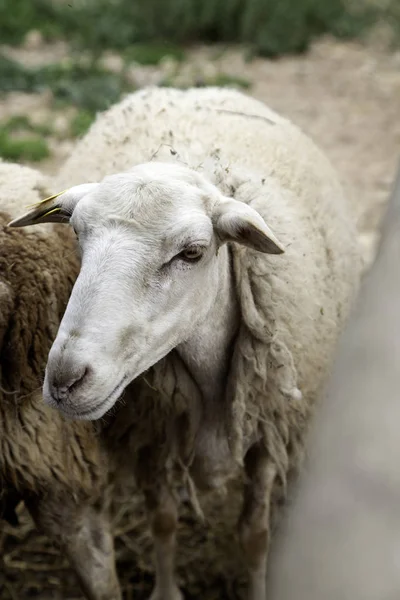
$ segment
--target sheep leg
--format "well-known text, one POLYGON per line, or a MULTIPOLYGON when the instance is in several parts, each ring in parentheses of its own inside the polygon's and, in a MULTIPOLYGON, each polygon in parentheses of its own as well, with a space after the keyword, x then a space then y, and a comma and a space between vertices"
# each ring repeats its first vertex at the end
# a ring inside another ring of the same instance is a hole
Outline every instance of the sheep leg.
POLYGON ((239 536, 249 574, 249 587, 247 596, 248 600, 266 600, 266 576, 267 558, 269 543, 270 500, 272 488, 276 474, 276 469, 271 463, 266 450, 260 445, 254 445, 247 453, 245 459, 245 469, 247 477, 244 493, 244 499, 242 511, 239 523, 239 536))
POLYGON ((103 511, 88 504, 77 505, 71 497, 56 498, 50 495, 28 499, 25 503, 36 524, 50 539, 54 540, 68 558, 76 574, 83 592, 88 600, 121 600, 121 593, 115 567, 114 544, 109 520, 103 511))
POLYGON ((177 502, 167 485, 161 483, 158 487, 145 490, 145 499, 150 521, 154 544, 156 577, 154 590, 151 596, 150 600, 182 600, 183 597, 177 585, 175 577, 175 560, 176 534, 178 518, 178 507, 177 502))

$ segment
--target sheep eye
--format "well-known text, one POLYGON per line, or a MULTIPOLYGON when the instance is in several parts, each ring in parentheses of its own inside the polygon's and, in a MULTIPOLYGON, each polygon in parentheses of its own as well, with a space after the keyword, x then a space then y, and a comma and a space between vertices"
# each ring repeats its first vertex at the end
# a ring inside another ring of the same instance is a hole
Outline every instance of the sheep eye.
POLYGON ((203 249, 200 247, 194 247, 190 248, 187 248, 181 252, 179 254, 177 257, 184 260, 188 262, 196 262, 200 260, 203 254, 203 249))

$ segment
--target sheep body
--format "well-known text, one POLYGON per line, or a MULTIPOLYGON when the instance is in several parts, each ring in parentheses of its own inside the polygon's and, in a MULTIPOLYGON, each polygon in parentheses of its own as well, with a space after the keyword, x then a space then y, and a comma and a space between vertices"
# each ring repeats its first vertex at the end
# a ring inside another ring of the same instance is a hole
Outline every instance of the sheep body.
POLYGON ((93 541, 83 531, 89 524, 103 536, 96 559, 101 560, 102 547, 112 544, 106 519, 93 505, 106 490, 107 462, 92 424, 65 421, 58 412, 51 410, 43 403, 41 389, 47 355, 57 330, 79 268, 75 239, 69 230, 58 225, 46 225, 19 230, 7 228, 7 223, 28 205, 51 195, 45 179, 38 171, 18 165, 0 162, 0 478, 0 505, 3 509, 3 516, 13 520, 13 510, 20 500, 24 500, 39 526, 63 547, 73 564, 89 598, 116 600, 118 596, 111 545, 111 563, 103 565, 110 579, 102 590, 95 594, 93 586, 102 586, 98 579, 89 581, 100 574, 92 572, 93 541), (86 560, 87 577, 82 574, 81 560, 86 560), (114 589, 111 595, 101 595, 108 586, 114 589))
POLYGON ((45 483, 59 479, 61 485, 70 484, 72 489, 84 482, 89 473, 80 448, 85 445, 87 425, 74 424, 73 429, 77 436, 76 448, 69 444, 73 467, 79 469, 77 474, 65 473, 65 455, 60 432, 63 427, 69 428, 71 424, 62 421, 58 414, 48 410, 41 400, 41 385, 46 359, 52 340, 55 336, 79 267, 74 240, 65 228, 49 225, 28 228, 24 230, 14 230, 6 227, 8 221, 28 204, 37 201, 50 194, 42 174, 25 167, 0 162, 1 254, 0 262, 1 300, 1 323, 0 332, 2 396, 0 406, 2 412, 0 442, 1 446, 0 459, 2 463, 1 474, 9 473, 8 477, 16 487, 27 486, 33 492, 37 492, 45 483), (65 268, 65 257, 69 254, 69 269, 65 268), (13 412, 18 410, 18 419, 13 412))
POLYGON ((173 456, 190 471, 195 455, 197 468, 191 472, 194 481, 208 475, 208 487, 215 487, 238 471, 248 450, 257 438, 262 440, 270 479, 263 493, 266 504, 272 499, 273 509, 284 492, 288 475, 298 467, 303 453, 305 434, 313 406, 329 371, 338 337, 356 294, 362 267, 358 237, 352 214, 334 170, 321 152, 298 128, 260 103, 238 92, 213 88, 184 91, 154 88, 134 93, 99 117, 54 180, 54 187, 60 190, 79 183, 100 181, 104 176, 129 169, 136 164, 152 160, 181 161, 204 174, 226 195, 249 204, 259 212, 285 247, 285 254, 277 257, 262 254, 250 249, 232 245, 233 265, 241 314, 241 323, 232 358, 224 409, 219 417, 225 430, 231 453, 229 458, 214 444, 207 443, 210 433, 199 425, 196 407, 201 401, 185 371, 173 353, 152 368, 143 381, 147 385, 135 384, 131 402, 119 413, 128 430, 127 412, 131 414, 132 435, 118 438, 130 446, 138 480, 144 488, 154 486, 155 472, 173 456), (163 449, 149 458, 143 450, 155 449, 156 444, 163 449), (170 403, 158 401, 160 395, 170 403))
POLYGON ((237 390, 234 402, 231 437, 238 443, 236 457, 243 456, 242 437, 250 437, 261 410, 269 412, 270 427, 265 439, 279 464, 282 477, 288 466, 286 448, 295 444, 294 433, 302 431, 304 421, 329 367, 337 336, 355 294, 362 265, 357 234, 351 213, 334 170, 312 141, 295 126, 257 101, 235 91, 210 88, 184 91, 150 88, 131 95, 99 117, 86 136, 77 146, 55 179, 54 186, 59 190, 83 182, 99 181, 108 174, 129 169, 133 165, 150 160, 177 160, 206 173, 222 192, 249 204, 259 212, 286 247, 286 253, 279 259, 238 247, 234 247, 234 262, 243 321, 234 370, 237 390), (244 357, 249 354, 258 361, 257 371, 248 367, 252 361, 244 357), (265 407, 264 397, 273 399, 265 407), (271 417, 278 410, 279 419, 271 417), (263 393, 254 393, 261 386, 263 393))

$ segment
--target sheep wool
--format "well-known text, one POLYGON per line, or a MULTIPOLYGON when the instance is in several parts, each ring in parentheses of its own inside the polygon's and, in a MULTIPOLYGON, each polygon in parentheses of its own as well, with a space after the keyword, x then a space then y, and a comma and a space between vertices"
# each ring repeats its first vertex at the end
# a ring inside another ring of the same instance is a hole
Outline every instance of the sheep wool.
MULTIPOLYGON (((210 469, 225 470, 228 479, 242 464, 245 453, 255 435, 261 435, 277 474, 275 490, 280 498, 284 495, 288 476, 298 468, 303 454, 304 438, 314 405, 329 372, 339 334, 348 315, 357 290, 363 265, 354 216, 332 166, 313 142, 294 125, 259 102, 233 90, 212 88, 182 90, 149 88, 130 95, 99 117, 54 179, 54 189, 61 190, 80 183, 100 181, 104 176, 127 170, 136 164, 153 160, 180 161, 203 173, 226 195, 248 204, 259 212, 285 247, 285 254, 278 256, 263 254, 232 243, 231 249, 241 321, 233 353, 221 418, 230 444, 231 462, 218 466, 218 457, 209 456, 210 469)), ((139 389, 131 413, 135 425, 130 441, 133 456, 139 461, 142 447, 151 447, 152 427, 171 431, 165 423, 174 410, 177 427, 164 437, 164 448, 178 448, 179 462, 190 468, 192 442, 196 434, 196 403, 201 402, 183 367, 172 353, 147 373, 143 379, 148 386, 147 392, 139 389), (136 433, 146 431, 146 418, 149 424, 147 437, 136 433), (164 400, 158 403, 153 397, 160 393, 164 400), (161 414, 168 415, 162 423, 161 414)), ((147 468, 147 473, 154 478, 154 470, 147 468)))
MULTIPOLYGON (((263 428, 266 443, 279 468, 283 481, 292 459, 300 450, 305 421, 330 365, 337 337, 357 290, 362 264, 354 219, 334 170, 312 141, 295 126, 259 102, 233 90, 211 88, 186 90, 149 88, 133 94, 98 117, 85 138, 79 143, 54 180, 55 190, 86 182, 95 182, 112 173, 127 170, 136 164, 150 160, 177 160, 206 173, 222 192, 257 209, 287 249, 280 257, 266 255, 234 245, 232 249, 242 321, 231 370, 229 387, 234 390, 230 407, 231 425, 230 438, 236 458, 241 461, 244 441, 255 427, 263 428)), ((162 379, 155 374, 159 387, 162 379)))
POLYGON ((94 423, 66 421, 60 413, 46 406, 42 397, 42 384, 48 353, 57 331, 79 269, 79 260, 75 236, 69 228, 52 224, 16 229, 7 226, 28 204, 37 203, 52 193, 44 176, 35 170, 18 165, 0 162, 0 516, 17 525, 15 509, 22 499, 36 524, 62 551, 69 560, 84 593, 93 600, 119 600, 121 596, 116 572, 111 527, 108 512, 108 461, 94 423))
POLYGON ((74 236, 67 228, 50 224, 28 227, 23 230, 7 228, 9 221, 26 209, 26 205, 37 202, 50 194, 45 177, 33 169, 15 164, 0 162, 0 437, 0 496, 10 489, 14 490, 16 500, 28 493, 38 493, 50 487, 55 493, 58 485, 60 494, 90 494, 102 477, 99 467, 99 452, 90 424, 65 422, 58 413, 45 406, 42 399, 41 388, 48 352, 55 336, 79 268, 79 263, 74 236))

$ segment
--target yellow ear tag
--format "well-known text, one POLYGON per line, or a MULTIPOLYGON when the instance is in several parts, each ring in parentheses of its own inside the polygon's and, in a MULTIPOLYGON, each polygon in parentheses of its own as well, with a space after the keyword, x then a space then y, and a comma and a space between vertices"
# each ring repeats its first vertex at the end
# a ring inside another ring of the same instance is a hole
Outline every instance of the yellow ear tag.
POLYGON ((49 216, 49 215, 61 210, 61 207, 55 207, 55 208, 43 214, 37 216, 37 217, 34 219, 41 218, 49 216))
POLYGON ((39 202, 28 205, 26 205, 26 208, 37 207, 45 203, 55 199, 63 194, 69 190, 67 189, 56 194, 46 198, 43 200, 39 201, 39 202))

